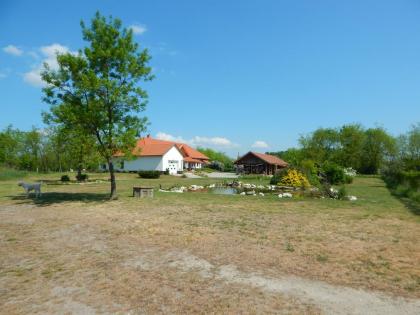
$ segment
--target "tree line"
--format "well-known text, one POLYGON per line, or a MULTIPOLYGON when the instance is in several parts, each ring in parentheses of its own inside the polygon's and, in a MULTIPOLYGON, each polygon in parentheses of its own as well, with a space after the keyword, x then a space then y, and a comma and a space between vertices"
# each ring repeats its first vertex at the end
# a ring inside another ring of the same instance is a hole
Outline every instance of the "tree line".
POLYGON ((11 125, 0 131, 0 165, 10 168, 29 171, 48 172, 64 172, 73 169, 79 172, 85 169, 97 170, 101 160, 99 155, 91 142, 94 139, 86 140, 86 139, 64 131, 51 128, 47 129, 38 129, 34 127, 29 131, 21 131, 11 125))
POLYGON ((292 164, 297 166, 301 165, 303 161, 310 160, 316 163, 321 164, 327 162, 332 162, 344 167, 350 167, 363 174, 377 174, 386 161, 393 159, 398 151, 398 141, 383 128, 379 127, 366 129, 361 124, 351 124, 336 128, 320 128, 307 135, 299 137, 299 148, 293 148, 283 151, 270 153, 280 157, 292 164))
POLYGON ((359 124, 350 124, 335 128, 320 128, 309 134, 300 137, 298 148, 291 148, 284 151, 266 153, 276 155, 288 162, 292 166, 302 170, 310 177, 321 172, 335 174, 346 168, 354 169, 360 174, 380 174, 390 189, 396 194, 420 203, 420 122, 410 127, 406 133, 395 137, 391 135, 382 127, 366 128, 359 124))

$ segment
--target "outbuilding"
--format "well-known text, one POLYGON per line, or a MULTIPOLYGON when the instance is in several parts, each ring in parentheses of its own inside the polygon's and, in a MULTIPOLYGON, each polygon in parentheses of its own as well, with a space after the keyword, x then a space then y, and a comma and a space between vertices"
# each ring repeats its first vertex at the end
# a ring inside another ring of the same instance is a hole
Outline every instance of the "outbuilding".
POLYGON ((247 174, 260 174, 271 175, 275 173, 279 169, 287 167, 288 163, 276 156, 272 155, 254 152, 250 151, 244 155, 234 162, 240 172, 247 174))

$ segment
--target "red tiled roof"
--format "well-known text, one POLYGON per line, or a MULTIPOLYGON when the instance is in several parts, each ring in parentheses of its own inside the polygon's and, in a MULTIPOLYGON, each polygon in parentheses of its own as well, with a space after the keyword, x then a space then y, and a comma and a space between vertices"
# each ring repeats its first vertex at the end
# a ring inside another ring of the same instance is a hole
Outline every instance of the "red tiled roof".
POLYGON ((182 159, 186 162, 195 163, 203 163, 203 162, 202 160, 198 160, 190 157, 184 157, 184 159, 182 159))
POLYGON ((268 164, 277 165, 283 167, 285 167, 289 164, 276 156, 260 153, 249 151, 251 152, 249 152, 240 158, 235 162, 235 164, 239 162, 242 158, 249 154, 251 154, 255 156, 268 163, 268 164))
MULTIPOLYGON (((206 163, 210 160, 208 157, 186 144, 163 140, 154 139, 148 136, 138 140, 135 147, 132 152, 133 155, 138 156, 159 156, 163 155, 167 152, 174 146, 181 152, 184 157, 184 160, 188 162, 202 163, 206 163)), ((115 154, 115 156, 121 156, 124 154, 115 154)))
POLYGON ((184 152, 187 157, 190 157, 194 159, 207 160, 209 160, 209 158, 200 152, 194 149, 188 145, 186 144, 180 143, 176 143, 177 147, 182 151, 184 152))
POLYGON ((145 137, 147 138, 142 138, 137 141, 136 146, 132 151, 132 154, 136 156, 159 156, 163 155, 171 149, 174 145, 173 143, 162 141, 156 140, 149 137, 145 137))

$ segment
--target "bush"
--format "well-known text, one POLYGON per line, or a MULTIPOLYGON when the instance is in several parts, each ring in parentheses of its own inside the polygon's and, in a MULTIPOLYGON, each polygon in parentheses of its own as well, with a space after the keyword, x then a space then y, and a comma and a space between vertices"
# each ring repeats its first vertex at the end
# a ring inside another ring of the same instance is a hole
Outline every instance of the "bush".
POLYGON ((342 186, 338 189, 338 196, 337 194, 338 199, 342 199, 341 200, 345 198, 347 196, 347 192, 345 187, 344 185, 342 186))
POLYGON ((326 180, 332 185, 335 185, 345 183, 345 176, 344 169, 338 165, 334 163, 330 162, 325 162, 322 167, 322 171, 324 175, 326 180))
POLYGON ((270 181, 270 185, 278 185, 284 175, 285 176, 287 174, 287 170, 288 169, 284 168, 278 171, 271 177, 270 181))
POLYGON ((67 175, 62 175, 61 177, 61 181, 64 182, 69 182, 70 181, 70 177, 67 175))
POLYGON ((83 173, 79 175, 78 173, 76 176, 77 181, 86 181, 88 178, 88 174, 83 174, 83 173))
POLYGON ((286 174, 283 176, 278 184, 280 184, 286 186, 298 187, 305 188, 310 186, 309 182, 305 175, 302 174, 302 173, 295 169, 288 169, 286 174))
POLYGON ((344 183, 346 184, 350 184, 352 183, 354 178, 353 176, 345 175, 344 178, 344 183))
POLYGON ((164 175, 169 175, 169 168, 168 168, 164 171, 164 175))
POLYGON ((142 170, 138 172, 139 177, 144 178, 152 179, 156 179, 160 177, 160 171, 152 170, 142 170))

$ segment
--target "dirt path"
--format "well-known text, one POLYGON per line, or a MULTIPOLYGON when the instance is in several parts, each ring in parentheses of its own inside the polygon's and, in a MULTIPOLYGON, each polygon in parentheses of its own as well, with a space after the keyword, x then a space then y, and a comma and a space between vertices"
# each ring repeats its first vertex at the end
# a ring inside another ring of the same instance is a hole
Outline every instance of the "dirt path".
POLYGON ((186 252, 172 252, 164 254, 151 251, 127 263, 130 265, 145 270, 172 267, 184 272, 195 272, 204 278, 213 278, 229 284, 238 284, 253 287, 268 292, 287 295, 318 307, 326 314, 370 314, 374 315, 399 314, 420 314, 420 300, 389 296, 382 293, 337 286, 318 281, 308 280, 300 277, 286 276, 275 278, 271 278, 255 273, 240 272, 234 265, 215 266, 206 260, 197 257, 186 252))

